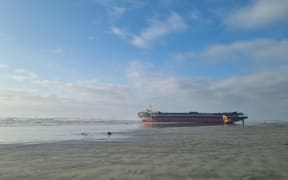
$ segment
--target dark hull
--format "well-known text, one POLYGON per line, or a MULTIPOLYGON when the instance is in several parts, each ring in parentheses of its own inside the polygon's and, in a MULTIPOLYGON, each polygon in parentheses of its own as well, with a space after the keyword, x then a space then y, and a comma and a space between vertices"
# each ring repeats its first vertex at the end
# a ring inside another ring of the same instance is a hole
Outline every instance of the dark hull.
POLYGON ((247 116, 245 116, 241 113, 193 113, 195 114, 187 113, 151 113, 143 112, 138 114, 142 121, 145 122, 169 122, 169 123, 173 122, 182 123, 186 123, 198 125, 202 125, 209 124, 207 125, 219 124, 223 124, 224 122, 223 115, 227 116, 228 119, 229 117, 229 123, 233 123, 239 121, 241 121, 247 118, 247 116))
MULTIPOLYGON (((143 122, 186 122, 198 124, 206 124, 204 123, 213 124, 223 124, 223 118, 221 117, 214 117, 216 118, 210 117, 143 117, 141 118, 143 122)), ((236 122, 241 120, 243 119, 238 118, 234 118, 230 120, 233 122, 236 122)))
MULTIPOLYGON (((141 127, 144 128, 158 128, 175 127, 190 127, 207 126, 223 126, 223 121, 221 124, 217 123, 195 123, 191 122, 193 123, 187 122, 143 122, 142 124, 141 122, 141 127)), ((231 124, 229 125, 237 125, 233 123, 231 124)))

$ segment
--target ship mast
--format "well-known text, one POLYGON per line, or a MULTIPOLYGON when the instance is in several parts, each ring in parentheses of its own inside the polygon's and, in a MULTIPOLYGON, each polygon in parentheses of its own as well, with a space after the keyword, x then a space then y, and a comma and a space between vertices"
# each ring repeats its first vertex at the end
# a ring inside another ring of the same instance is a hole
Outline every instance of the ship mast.
POLYGON ((152 104, 150 104, 149 107, 150 107, 150 111, 153 112, 152 104))

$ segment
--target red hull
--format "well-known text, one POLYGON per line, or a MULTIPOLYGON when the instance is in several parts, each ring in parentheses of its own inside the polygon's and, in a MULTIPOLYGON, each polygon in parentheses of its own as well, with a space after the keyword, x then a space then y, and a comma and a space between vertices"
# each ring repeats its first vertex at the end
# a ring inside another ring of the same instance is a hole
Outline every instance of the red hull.
POLYGON ((186 123, 198 125, 207 124, 227 124, 232 123, 243 120, 247 118, 249 118, 242 113, 234 112, 214 113, 200 113, 196 112, 180 113, 169 113, 155 112, 147 110, 146 112, 139 112, 138 115, 140 117, 143 122, 156 122, 165 123, 169 122, 169 123, 173 122, 180 123, 186 123))
POLYGON ((192 126, 190 127, 199 126, 208 126, 223 125, 223 123, 219 124, 220 123, 202 123, 180 122, 164 122, 166 123, 160 122, 143 122, 141 125, 142 128, 155 128, 153 127, 157 128, 170 127, 187 127, 192 126))
MULTIPOLYGON (((142 121, 145 122, 181 122, 185 123, 202 124, 223 124, 223 118, 219 117, 215 118, 199 118, 183 117, 179 118, 171 117, 141 117, 142 121)), ((234 120, 232 119, 233 122, 239 121, 240 119, 239 120, 235 119, 234 120)))

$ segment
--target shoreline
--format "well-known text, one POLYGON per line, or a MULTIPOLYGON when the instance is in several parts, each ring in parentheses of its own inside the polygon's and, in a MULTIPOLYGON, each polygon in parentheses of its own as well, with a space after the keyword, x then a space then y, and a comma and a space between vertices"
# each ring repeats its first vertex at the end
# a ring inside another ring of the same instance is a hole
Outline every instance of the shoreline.
POLYGON ((110 180, 127 179, 219 179, 288 179, 287 166, 288 168, 288 139, 287 135, 288 129, 288 123, 281 124, 267 124, 247 126, 243 128, 239 126, 197 127, 148 128, 130 132, 135 137, 120 141, 99 141, 95 142, 85 141, 77 141, 20 145, 22 144, 6 145, 0 145, 0 170, 1 180, 55 179, 59 180, 74 179, 106 179, 110 180))
MULTIPOLYGON (((203 125, 187 124, 171 122, 167 123, 161 122, 147 122, 143 123, 143 122, 134 120, 133 123, 128 124, 135 126, 126 130, 117 130, 112 131, 113 135, 109 136, 106 134, 112 130, 108 127, 107 132, 96 133, 88 129, 88 132, 81 130, 74 134, 70 134, 75 137, 67 140, 56 139, 46 140, 38 139, 40 140, 24 141, 22 140, 18 142, 14 140, 10 141, 6 141, 0 140, 0 146, 7 145, 27 145, 40 144, 63 143, 68 143, 72 142, 76 143, 89 142, 93 143, 96 142, 110 142, 125 141, 137 137, 137 133, 149 129, 178 128, 209 128, 207 127, 217 128, 226 126, 231 127, 237 126, 242 127, 243 125, 239 123, 218 125, 219 124, 213 125, 214 124, 208 125, 203 125)), ((265 121, 253 122, 245 123, 244 127, 260 126, 273 125, 283 125, 288 124, 288 121, 278 120, 280 121, 267 120, 265 121)), ((120 121, 115 124, 126 124, 128 125, 127 121, 122 122, 120 121)), ((30 126, 37 129, 38 127, 30 126)), ((35 133, 35 137, 37 137, 36 135, 35 133)), ((4 135, 6 134, 1 134, 4 135)), ((5 140, 5 136, 4 137, 5 140)))

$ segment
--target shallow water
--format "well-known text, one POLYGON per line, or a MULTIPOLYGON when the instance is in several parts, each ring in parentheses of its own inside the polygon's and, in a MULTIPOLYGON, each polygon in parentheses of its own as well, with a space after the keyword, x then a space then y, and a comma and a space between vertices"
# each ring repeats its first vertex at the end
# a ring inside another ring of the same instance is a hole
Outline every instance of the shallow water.
POLYGON ((11 118, 9 119, 0 119, 0 144, 35 143, 39 143, 56 142, 65 141, 82 140, 87 141, 108 140, 126 137, 123 132, 131 131, 135 129, 139 128, 139 121, 104 121, 84 119, 21 119, 11 118), (108 136, 107 132, 112 132, 112 136, 108 136))
MULTIPOLYGON (((70 119, 48 118, 44 119, 34 118, 2 118, 0 121, 0 144, 12 144, 25 143, 25 144, 58 142, 79 140, 84 141, 107 141, 125 139, 123 138, 131 137, 131 133, 126 133, 133 131, 145 128, 160 128, 183 127, 198 127, 198 126, 180 123, 141 123, 140 120, 109 120, 85 119, 70 119), (108 136, 106 132, 112 132, 112 136, 108 136)), ((249 126, 258 124, 260 123, 251 122, 249 121, 245 124, 249 126)), ((242 124, 235 124, 236 127, 242 124)), ((224 125, 217 125, 221 127, 224 125)))
POLYGON ((36 144, 16 144, 10 145, 4 144, 0 144, 0 180, 38 180, 43 179, 68 180, 100 179, 107 180, 128 180, 141 179, 145 180, 158 179, 168 180, 197 179, 219 179, 236 180, 241 179, 246 180, 259 179, 288 179, 287 166, 288 168, 288 124, 268 123, 263 124, 243 126, 221 126, 181 127, 151 128, 139 129, 128 134, 136 137, 122 141, 86 141, 80 140, 65 142, 44 143, 36 144))

